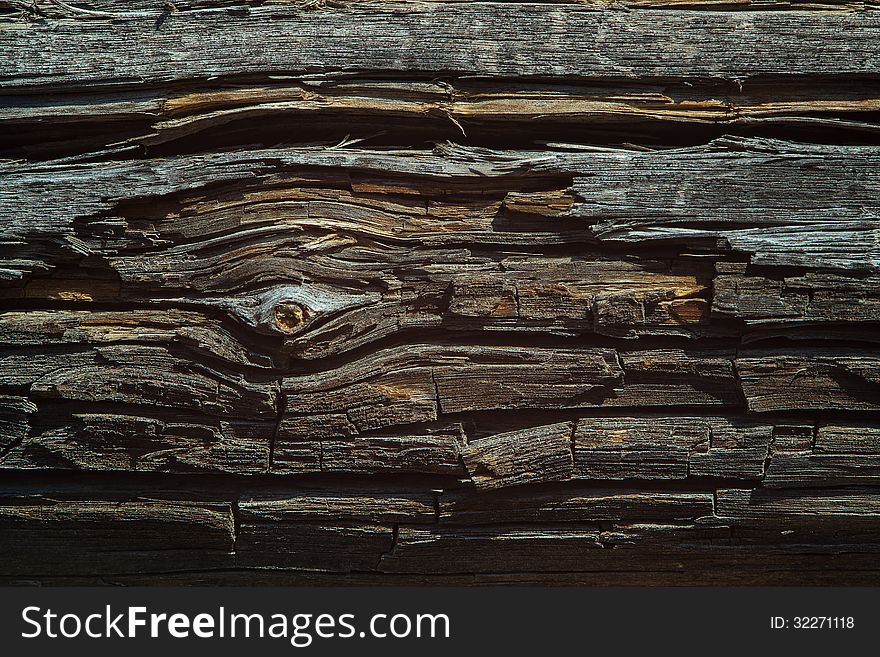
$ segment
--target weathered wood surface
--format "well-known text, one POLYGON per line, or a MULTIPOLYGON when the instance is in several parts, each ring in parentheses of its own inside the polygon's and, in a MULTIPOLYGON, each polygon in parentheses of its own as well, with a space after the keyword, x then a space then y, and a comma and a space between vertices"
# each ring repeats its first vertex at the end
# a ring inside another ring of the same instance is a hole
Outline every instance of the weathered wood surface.
POLYGON ((0 430, 0 581, 5 583, 462 584, 875 584, 880 582, 880 148, 880 20, 870 3, 606 2, 587 3, 355 2, 349 3, 96 1, 0 3, 0 430))

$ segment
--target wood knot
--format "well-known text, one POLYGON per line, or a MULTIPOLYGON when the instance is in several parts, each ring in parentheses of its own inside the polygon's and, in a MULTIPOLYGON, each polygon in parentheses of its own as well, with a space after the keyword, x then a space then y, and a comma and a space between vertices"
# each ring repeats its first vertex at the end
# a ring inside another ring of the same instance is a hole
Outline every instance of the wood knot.
POLYGON ((275 323, 278 329, 286 333, 294 333, 298 331, 312 318, 313 314, 312 310, 306 306, 295 302, 285 301, 274 306, 274 315, 275 323))

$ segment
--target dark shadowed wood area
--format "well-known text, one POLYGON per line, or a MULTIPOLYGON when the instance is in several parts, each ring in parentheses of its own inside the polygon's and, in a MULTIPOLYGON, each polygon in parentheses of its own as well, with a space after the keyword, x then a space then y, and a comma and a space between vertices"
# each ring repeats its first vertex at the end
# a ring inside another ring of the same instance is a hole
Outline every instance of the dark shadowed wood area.
POLYGON ((880 584, 880 15, 871 2, 597 1, 580 2, 124 0, 0 1, 0 583, 95 584, 880 584))

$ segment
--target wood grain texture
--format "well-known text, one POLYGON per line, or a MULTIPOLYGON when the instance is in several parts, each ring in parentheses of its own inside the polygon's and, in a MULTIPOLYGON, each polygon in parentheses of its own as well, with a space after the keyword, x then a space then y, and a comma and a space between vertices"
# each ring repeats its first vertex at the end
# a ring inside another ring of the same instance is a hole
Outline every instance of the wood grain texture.
POLYGON ((116 11, 113 20, 60 21, 52 25, 13 25, 19 48, 9 48, 9 81, 3 86, 28 87, 44 84, 75 84, 87 73, 94 83, 175 80, 237 74, 302 72, 315 69, 389 71, 448 71, 465 74, 491 73, 502 76, 585 76, 650 77, 654 76, 747 77, 764 74, 872 74, 880 64, 877 35, 880 22, 869 12, 708 12, 695 17, 685 12, 646 9, 632 12, 546 3, 525 9, 506 3, 406 3, 328 8, 316 11, 290 5, 256 6, 240 12, 222 8, 167 13, 158 2, 150 9, 134 12, 116 11), (662 40, 675 34, 675 48, 668 48, 662 40))
POLYGON ((613 2, 299 2, 46 0, 0 4, 0 483, 0 582, 33 584, 504 585, 880 584, 880 182, 880 21, 872 3, 613 2))

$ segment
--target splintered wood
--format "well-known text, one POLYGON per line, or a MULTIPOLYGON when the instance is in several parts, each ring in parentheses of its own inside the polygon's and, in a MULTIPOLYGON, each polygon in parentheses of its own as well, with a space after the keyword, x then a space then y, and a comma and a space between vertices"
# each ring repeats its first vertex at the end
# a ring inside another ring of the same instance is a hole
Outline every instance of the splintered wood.
POLYGON ((84 0, 75 3, 11 2, 0 12, 0 582, 62 584, 880 584, 880 147, 880 14, 841 1, 769 6, 722 2, 396 2, 318 3, 199 0, 188 2, 84 0))

